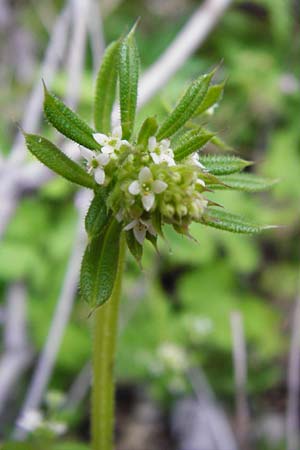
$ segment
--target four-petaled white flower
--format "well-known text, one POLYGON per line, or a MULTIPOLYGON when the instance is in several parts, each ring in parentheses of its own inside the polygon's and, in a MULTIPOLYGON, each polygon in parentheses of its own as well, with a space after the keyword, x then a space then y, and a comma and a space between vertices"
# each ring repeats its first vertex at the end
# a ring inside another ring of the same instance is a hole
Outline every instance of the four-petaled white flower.
POLYGON ((87 165, 88 173, 93 174, 96 182, 101 185, 104 184, 105 178, 105 172, 103 168, 109 163, 110 158, 109 154, 102 153, 102 152, 98 153, 83 147, 81 147, 80 150, 81 156, 87 161, 87 165))
POLYGON ((143 245, 144 240, 147 232, 154 236, 157 234, 154 229, 151 222, 149 221, 144 220, 140 219, 135 219, 127 225, 124 229, 126 231, 131 230, 132 228, 135 239, 140 243, 138 244, 143 245))
POLYGON ((102 153, 111 155, 112 158, 116 157, 115 152, 119 150, 120 150, 121 146, 123 145, 130 146, 129 142, 126 140, 122 140, 122 130, 121 126, 116 126, 112 131, 111 137, 101 133, 95 133, 94 132, 93 137, 97 143, 99 143, 102 147, 101 152, 102 150, 102 153))
POLYGON ((154 180, 151 172, 148 167, 143 167, 140 171, 138 176, 138 180, 133 181, 129 186, 128 190, 130 194, 135 195, 140 195, 144 209, 148 212, 154 204, 155 198, 155 194, 160 194, 166 189, 168 185, 163 181, 158 179, 154 180))
POLYGON ((150 151, 150 155, 152 159, 155 164, 159 164, 163 162, 165 162, 170 166, 175 166, 174 155, 173 151, 170 147, 170 141, 167 139, 162 140, 161 142, 157 142, 155 136, 153 136, 149 138, 148 143, 148 150, 150 151))

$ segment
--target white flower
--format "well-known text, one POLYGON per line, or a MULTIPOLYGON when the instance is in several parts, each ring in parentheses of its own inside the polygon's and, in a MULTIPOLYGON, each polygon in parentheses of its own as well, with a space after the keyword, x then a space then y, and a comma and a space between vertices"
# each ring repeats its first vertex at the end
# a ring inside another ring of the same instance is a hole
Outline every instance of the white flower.
POLYGON ((88 173, 92 173, 94 176, 96 182, 101 185, 104 184, 105 178, 105 172, 103 168, 109 163, 110 158, 109 154, 101 153, 97 153, 93 151, 83 147, 81 147, 80 150, 81 155, 87 162, 88 173))
POLYGON ((148 147, 152 159, 155 164, 159 164, 163 162, 167 162, 168 166, 175 166, 174 155, 173 151, 170 147, 170 142, 167 138, 158 143, 155 137, 153 136, 149 138, 148 143, 148 147))
POLYGON ((154 204, 155 198, 155 194, 160 194, 166 189, 168 185, 164 181, 160 180, 154 180, 151 172, 148 167, 143 167, 140 171, 138 176, 138 180, 133 181, 129 186, 128 190, 130 194, 135 195, 140 195, 144 209, 148 212, 154 204))
POLYGON ((163 342, 158 349, 158 355, 159 359, 164 365, 168 369, 176 371, 182 371, 186 369, 188 365, 186 354, 183 348, 176 345, 170 342, 163 342))
POLYGON ((189 156, 186 158, 186 162, 196 166, 202 169, 205 169, 205 167, 199 160, 199 155, 196 151, 195 153, 193 153, 189 156))
POLYGON ((105 154, 109 154, 113 157, 115 157, 115 152, 119 150, 123 144, 124 145, 128 146, 130 145, 128 141, 126 140, 122 140, 122 130, 121 126, 118 126, 113 129, 111 137, 101 133, 95 133, 94 132, 93 137, 97 143, 99 143, 102 147, 101 151, 105 154))
POLYGON ((67 429, 67 425, 65 423, 61 422, 53 421, 48 421, 50 422, 45 422, 45 427, 54 433, 55 435, 60 436, 66 433, 67 429))
POLYGON ((156 236, 156 233, 153 227, 151 222, 140 219, 135 219, 127 225, 123 230, 127 231, 132 229, 135 237, 138 242, 142 245, 146 236, 146 234, 148 231, 151 235, 156 236))
POLYGON ((41 413, 37 410, 32 409, 25 411, 25 412, 17 422, 17 426, 29 432, 31 432, 42 426, 43 420, 43 418, 41 413))

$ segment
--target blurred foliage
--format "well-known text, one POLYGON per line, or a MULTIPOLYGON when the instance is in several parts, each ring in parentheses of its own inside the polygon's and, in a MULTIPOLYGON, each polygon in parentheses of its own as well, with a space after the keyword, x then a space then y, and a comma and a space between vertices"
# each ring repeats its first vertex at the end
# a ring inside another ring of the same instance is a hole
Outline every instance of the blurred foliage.
MULTIPOLYGON (((119 381, 147 383, 156 397, 166 402, 190 389, 185 376, 186 368, 201 365, 214 388, 232 406, 234 389, 232 361, 232 342, 230 326, 230 312, 239 310, 244 320, 248 352, 249 390, 253 407, 257 410, 262 403, 262 394, 276 389, 285 377, 285 362, 287 357, 289 316, 296 294, 299 275, 300 221, 300 142, 299 113, 300 107, 299 58, 295 56, 299 47, 299 12, 292 1, 262 0, 258 2, 236 1, 201 48, 173 78, 167 88, 163 89, 140 113, 139 121, 154 111, 164 114, 187 82, 196 74, 223 61, 217 79, 227 79, 224 98, 213 116, 209 118, 211 128, 223 130, 220 136, 242 156, 258 163, 248 170, 281 180, 270 193, 252 197, 239 193, 219 192, 212 197, 232 210, 240 212, 263 223, 277 223, 285 226, 255 238, 227 234, 193 225, 191 231, 198 244, 168 230, 166 242, 161 242, 159 256, 148 248, 143 261, 146 281, 141 293, 137 287, 141 282, 139 272, 133 260, 129 258, 124 286, 123 316, 130 319, 120 337, 117 370, 119 381), (177 356, 182 363, 180 368, 173 364, 177 356)), ((0 248, 0 292, 4 295, 6 284, 14 280, 25 279, 29 286, 28 316, 30 336, 37 352, 42 348, 63 280, 74 236, 77 215, 72 203, 74 192, 60 180, 53 180, 38 193, 27 195, 21 203, 0 248)), ((183 10, 170 20, 163 10, 155 10, 150 0, 122 2, 105 20, 105 33, 108 41, 120 34, 140 15, 142 19, 138 36, 144 68, 155 60, 176 34, 193 9, 194 2, 182 2, 183 10)), ((60 353, 51 386, 66 391, 90 355, 88 311, 78 298, 60 353)), ((0 144, 6 154, 14 130, 8 125, 22 101, 28 87, 14 79, 8 92, 0 100, 1 107, 8 108, 8 114, 0 128, 0 144)), ((39 46, 46 46, 47 35, 30 7, 24 4, 22 9, 24 26, 40 37, 39 46)), ((89 119, 92 78, 91 67, 87 67, 83 82, 80 112, 89 119)), ((60 95, 64 92, 66 77, 63 73, 57 77, 55 89, 60 95)), ((72 444, 62 444, 52 450, 78 449, 72 444)), ((7 444, 6 450, 26 447, 7 444)), ((46 7, 41 5, 39 11, 45 15, 46 7)))

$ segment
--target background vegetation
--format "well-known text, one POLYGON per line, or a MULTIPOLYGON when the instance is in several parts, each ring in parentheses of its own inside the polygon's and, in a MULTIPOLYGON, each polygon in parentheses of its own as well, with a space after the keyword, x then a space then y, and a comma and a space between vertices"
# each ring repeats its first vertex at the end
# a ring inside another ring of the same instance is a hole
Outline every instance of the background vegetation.
MULTIPOLYGON (((162 89, 140 112, 139 120, 154 111, 163 115, 190 79, 222 61, 216 80, 226 80, 225 95, 219 107, 206 121, 236 153, 257 163, 249 170, 280 180, 270 193, 250 196, 243 193, 217 193, 216 197, 232 211, 241 212, 261 223, 276 223, 284 226, 257 237, 236 236, 193 225, 192 232, 198 243, 179 237, 169 230, 167 243, 161 242, 159 255, 148 248, 143 262, 144 270, 142 275, 132 258, 128 257, 117 365, 119 392, 119 449, 127 449, 125 428, 130 426, 128 416, 135 422, 134 410, 140 401, 153 405, 166 418, 159 430, 155 448, 176 448, 176 442, 168 445, 172 412, 179 398, 191 395, 193 390, 188 373, 195 367, 202 371, 229 417, 234 419, 236 412, 236 388, 233 362, 232 311, 240 312, 244 326, 248 365, 247 392, 250 430, 247 448, 276 449, 285 448, 283 432, 273 432, 274 426, 284 427, 286 404, 288 354, 290 350, 291 320, 294 314, 299 282, 300 216, 300 116, 299 3, 291 0, 235 1, 200 48, 176 74, 166 88, 162 89), (273 427, 265 425, 270 418, 273 427)), ((9 410, 2 418, 1 433, 7 439, 28 384, 36 358, 43 348, 64 277, 76 230, 75 190, 62 180, 53 179, 37 190, 26 190, 0 245, 0 292, 4 311, 6 290, 10 283, 24 281, 28 287, 27 319, 30 341, 34 354, 32 362, 11 396, 9 410)), ((10 3, 14 23, 7 32, 3 23, 0 49, 5 62, 0 71, 2 81, 0 100, 2 115, 0 127, 0 147, 3 158, 8 154, 16 131, 14 122, 20 118, 29 88, 35 81, 40 59, 47 44, 52 22, 64 2, 24 2, 20 0, 10 3), (15 49, 21 48, 18 33, 23 37, 22 59, 18 58, 15 49)), ((138 16, 142 18, 137 36, 142 59, 142 72, 155 61, 176 35, 199 3, 187 0, 153 1, 130 1, 103 6, 105 39, 107 43, 121 34, 138 16)), ((78 294, 56 363, 48 391, 49 401, 42 406, 47 417, 59 417, 68 424, 68 431, 59 441, 78 441, 78 445, 54 447, 58 450, 81 449, 88 432, 86 399, 70 412, 57 413, 53 394, 67 395, 71 384, 90 358, 90 333, 87 307, 81 302, 78 294)), ((87 50, 79 111, 88 121, 93 79, 90 50, 87 50)), ((66 84, 66 73, 60 73, 55 80, 53 90, 63 97, 66 84)), ((131 449, 146 448, 144 442, 135 442, 131 449)), ((30 439, 33 445, 39 445, 36 437, 30 439)), ((44 123, 46 134, 50 128, 44 123)))

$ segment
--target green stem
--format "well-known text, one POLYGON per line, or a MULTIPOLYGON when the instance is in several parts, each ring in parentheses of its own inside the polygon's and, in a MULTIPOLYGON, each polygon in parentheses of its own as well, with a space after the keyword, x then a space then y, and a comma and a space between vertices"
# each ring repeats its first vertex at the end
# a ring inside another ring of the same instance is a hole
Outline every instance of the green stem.
POLYGON ((115 393, 114 368, 116 345, 118 326, 118 316, 123 270, 125 255, 125 241, 123 236, 121 237, 119 258, 117 274, 115 284, 111 298, 102 306, 95 311, 93 351, 93 372, 92 405, 91 430, 92 436, 92 450, 113 450, 114 420, 114 397, 115 393))

